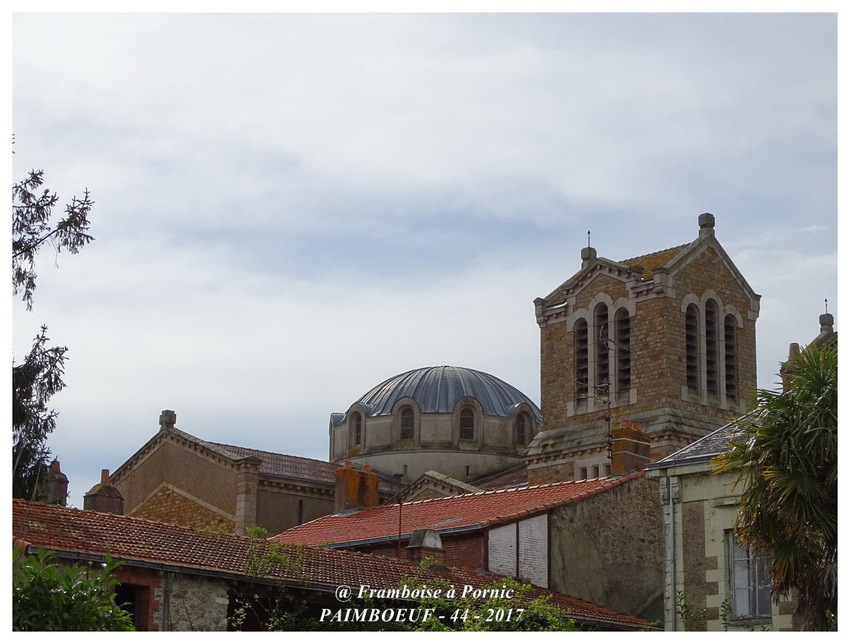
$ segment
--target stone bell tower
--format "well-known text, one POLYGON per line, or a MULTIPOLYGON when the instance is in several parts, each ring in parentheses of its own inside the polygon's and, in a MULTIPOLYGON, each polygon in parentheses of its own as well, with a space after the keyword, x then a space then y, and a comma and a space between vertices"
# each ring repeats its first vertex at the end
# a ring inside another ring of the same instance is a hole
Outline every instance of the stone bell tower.
POLYGON ((545 297, 534 300, 536 316, 541 333, 541 395, 542 427, 525 456, 530 484, 604 476, 610 472, 613 432, 625 422, 637 425, 646 436, 651 461, 656 461, 700 437, 743 412, 749 395, 756 385, 755 323, 759 312, 759 296, 751 288, 715 237, 715 217, 707 213, 699 216, 699 235, 691 243, 616 262, 599 256, 593 247, 582 248, 580 270, 545 297))

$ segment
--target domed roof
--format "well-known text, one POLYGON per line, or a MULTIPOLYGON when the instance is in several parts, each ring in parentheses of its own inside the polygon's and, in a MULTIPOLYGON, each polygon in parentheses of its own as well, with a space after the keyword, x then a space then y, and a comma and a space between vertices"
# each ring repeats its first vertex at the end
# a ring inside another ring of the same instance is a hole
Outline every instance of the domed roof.
POLYGON ((365 408, 367 416, 390 415, 397 400, 408 397, 416 401, 422 413, 453 413, 457 401, 465 397, 471 397, 479 402, 485 415, 507 417, 512 416, 516 406, 524 402, 531 408, 538 423, 541 417, 539 409, 533 401, 513 386, 489 374, 468 368, 448 366, 438 366, 412 370, 395 376, 374 387, 357 401, 365 408))

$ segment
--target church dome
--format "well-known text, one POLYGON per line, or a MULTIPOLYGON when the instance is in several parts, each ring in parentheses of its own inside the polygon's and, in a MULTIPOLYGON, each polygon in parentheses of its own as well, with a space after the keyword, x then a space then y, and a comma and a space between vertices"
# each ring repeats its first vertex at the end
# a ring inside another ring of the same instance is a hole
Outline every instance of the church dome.
POLYGON ((374 387, 357 401, 364 408, 367 417, 391 415, 395 403, 403 398, 410 398, 417 402, 421 413, 451 413, 460 399, 473 398, 478 401, 484 414, 488 416, 511 417, 518 405, 525 403, 533 410, 535 421, 540 422, 540 411, 532 400, 513 386, 490 374, 468 368, 448 366, 436 366, 412 370, 392 377, 374 387))

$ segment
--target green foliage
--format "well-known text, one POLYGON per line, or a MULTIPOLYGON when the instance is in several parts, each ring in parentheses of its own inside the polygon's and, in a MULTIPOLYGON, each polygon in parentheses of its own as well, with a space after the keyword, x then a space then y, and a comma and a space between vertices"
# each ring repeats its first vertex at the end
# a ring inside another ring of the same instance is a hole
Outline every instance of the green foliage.
POLYGON ((735 529, 740 538, 769 561, 773 598, 794 594, 797 600, 794 624, 804 630, 834 630, 837 598, 837 393, 837 348, 821 348, 811 345, 784 366, 784 392, 758 390, 756 410, 740 422, 742 433, 733 443, 730 451, 715 460, 715 472, 737 471, 742 491, 735 529))
POLYGON ((107 557, 106 564, 89 567, 77 564, 60 567, 55 561, 54 553, 40 550, 35 554, 23 557, 19 549, 13 549, 13 582, 12 603, 13 631, 133 631, 132 615, 116 605, 113 589, 116 582, 112 574, 118 565, 107 557))
MULTIPOLYGON (((42 326, 31 351, 22 362, 12 367, 13 449, 13 497, 43 500, 43 483, 48 461, 47 436, 55 429, 56 412, 48 408, 48 400, 65 386, 63 381, 66 347, 47 347, 46 326, 42 326)), ((89 214, 93 204, 86 189, 83 199, 73 198, 65 209, 65 215, 54 223, 53 212, 59 197, 45 188, 42 192, 43 171, 32 170, 25 179, 12 185, 12 295, 21 293, 27 309, 31 311, 36 283, 35 261, 40 250, 47 244, 58 254, 62 249, 74 254, 94 239, 89 233, 89 214)))
POLYGON ((306 547, 298 546, 293 553, 289 552, 292 548, 281 543, 268 541, 266 529, 255 525, 247 528, 246 532, 249 542, 246 553, 245 574, 259 581, 263 579, 261 587, 251 584, 238 586, 234 591, 234 605, 229 618, 229 626, 233 631, 245 629, 271 631, 310 630, 311 621, 307 615, 308 607, 306 601, 296 597, 282 584, 269 584, 267 580, 273 570, 282 567, 297 580, 304 581, 306 577, 303 571, 306 547))
POLYGON ((50 398, 65 387, 63 380, 66 347, 47 347, 46 327, 42 325, 41 332, 35 339, 31 350, 22 363, 12 367, 12 429, 13 497, 33 500, 42 500, 45 493, 43 487, 47 470, 49 452, 45 445, 47 436, 55 429, 57 413, 48 407, 50 398))
POLYGON ((676 612, 685 631, 706 631, 706 608, 697 608, 687 601, 684 591, 677 591, 675 599, 676 612))
MULTIPOLYGON (((561 610, 550 602, 551 595, 531 598, 531 586, 511 578, 500 578, 482 587, 482 597, 475 597, 471 592, 463 596, 462 590, 454 587, 446 580, 429 580, 425 584, 417 574, 401 583, 411 588, 426 588, 443 591, 436 597, 430 597, 420 600, 417 609, 432 609, 433 613, 427 620, 407 624, 412 631, 576 631, 575 620, 566 617, 561 610)), ((420 570, 425 570, 435 563, 430 557, 420 564, 420 570)))
POLYGON ((40 249, 47 243, 58 253, 64 250, 74 254, 94 239, 88 232, 90 224, 88 217, 93 204, 86 189, 82 200, 74 196, 65 209, 65 216, 53 223, 53 210, 59 200, 57 195, 45 189, 39 194, 43 181, 43 170, 32 170, 25 179, 13 185, 12 194, 13 217, 12 222, 12 283, 14 296, 23 291, 22 298, 30 311, 36 284, 35 259, 40 249))

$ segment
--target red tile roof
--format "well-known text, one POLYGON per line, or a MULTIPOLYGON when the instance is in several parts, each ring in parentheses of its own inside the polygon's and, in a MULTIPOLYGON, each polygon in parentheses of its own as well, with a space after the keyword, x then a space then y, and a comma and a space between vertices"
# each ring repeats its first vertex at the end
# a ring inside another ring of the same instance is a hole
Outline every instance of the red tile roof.
MULTIPOLYGON (((55 551, 63 558, 99 560, 107 553, 129 566, 148 567, 221 577, 245 577, 250 540, 232 535, 199 533, 189 528, 131 517, 99 513, 13 499, 13 544, 31 547, 39 547, 55 551)), ((295 562, 301 560, 300 570, 294 571, 291 566, 277 565, 264 574, 263 579, 331 591, 341 584, 357 588, 362 584, 375 589, 398 588, 415 573, 416 568, 404 561, 352 552, 300 547, 279 543, 295 562)), ((646 628, 650 625, 644 620, 624 615, 586 601, 535 588, 531 596, 551 595, 553 603, 577 620, 623 628, 646 628)), ((430 580, 444 579, 458 587, 468 584, 476 588, 492 583, 493 579, 458 569, 432 569, 419 571, 419 576, 426 585, 430 580)), ((271 546, 271 542, 260 542, 258 555, 271 546)))
POLYGON ((278 541, 296 544, 318 545, 327 543, 340 544, 355 544, 397 538, 399 531, 399 517, 401 513, 401 533, 403 538, 418 529, 432 528, 443 534, 459 531, 470 530, 507 522, 546 511, 551 508, 595 495, 643 475, 642 471, 617 478, 605 478, 557 483, 528 487, 504 489, 404 503, 400 506, 396 504, 344 512, 323 517, 293 528, 272 538, 278 541))

